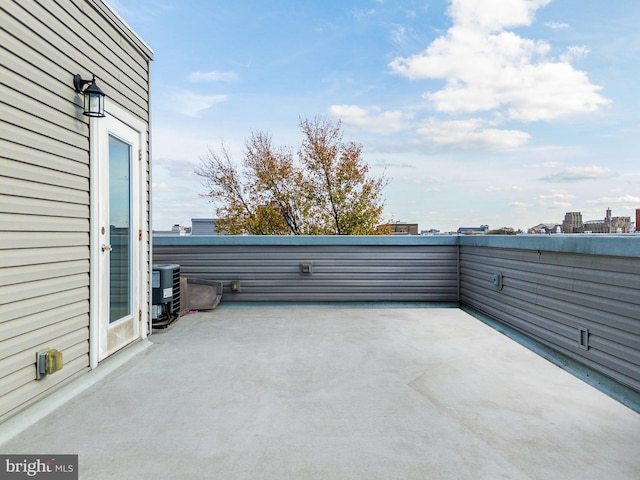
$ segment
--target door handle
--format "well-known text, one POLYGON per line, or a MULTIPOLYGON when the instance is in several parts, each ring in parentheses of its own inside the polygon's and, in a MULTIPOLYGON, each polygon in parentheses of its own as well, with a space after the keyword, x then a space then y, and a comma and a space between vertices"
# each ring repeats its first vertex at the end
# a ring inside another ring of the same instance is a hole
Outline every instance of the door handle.
POLYGON ((112 247, 111 245, 107 245, 103 244, 101 248, 103 252, 110 251, 112 251, 112 247))

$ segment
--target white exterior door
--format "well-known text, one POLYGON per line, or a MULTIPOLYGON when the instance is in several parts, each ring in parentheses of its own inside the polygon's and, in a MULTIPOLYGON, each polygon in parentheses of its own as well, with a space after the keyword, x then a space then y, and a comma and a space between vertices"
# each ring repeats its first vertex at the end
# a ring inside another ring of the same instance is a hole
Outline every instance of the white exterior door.
POLYGON ((92 119, 92 192, 92 266, 92 333, 93 365, 141 337, 146 336, 145 293, 146 280, 144 258, 143 226, 146 222, 145 193, 145 163, 142 159, 142 147, 146 134, 145 126, 112 107, 105 118, 92 119))

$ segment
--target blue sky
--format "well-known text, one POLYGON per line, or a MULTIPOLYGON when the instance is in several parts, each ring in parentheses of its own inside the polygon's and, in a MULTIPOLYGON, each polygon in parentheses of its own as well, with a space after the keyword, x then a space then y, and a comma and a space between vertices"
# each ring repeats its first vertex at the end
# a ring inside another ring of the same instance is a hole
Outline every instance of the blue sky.
POLYGON ((299 119, 325 116, 342 120, 346 139, 361 143, 373 175, 384 174, 392 180, 385 190, 387 219, 418 223, 420 229, 456 230, 460 226, 512 227, 526 229, 540 223, 561 222, 567 211, 582 211, 584 220, 601 219, 610 206, 614 216, 634 216, 640 205, 640 111, 638 77, 640 66, 640 3, 635 0, 449 0, 426 1, 400 0, 318 1, 110 0, 110 4, 156 53, 152 63, 153 229, 167 229, 176 223, 189 226, 191 218, 214 217, 214 206, 199 196, 204 190, 194 170, 209 148, 219 149, 222 140, 240 164, 244 142, 252 131, 269 131, 275 144, 296 146, 300 142, 299 119))

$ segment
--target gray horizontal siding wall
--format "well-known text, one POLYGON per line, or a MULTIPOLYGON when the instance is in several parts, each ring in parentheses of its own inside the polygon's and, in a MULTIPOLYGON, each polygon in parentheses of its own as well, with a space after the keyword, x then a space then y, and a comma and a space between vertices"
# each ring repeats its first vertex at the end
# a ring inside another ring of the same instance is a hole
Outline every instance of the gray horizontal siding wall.
POLYGON ((0 422, 89 368, 89 288, 90 254, 89 127, 87 118, 81 115, 82 98, 73 89, 73 75, 79 73, 86 77, 93 73, 111 101, 148 123, 149 117, 149 64, 151 53, 100 0, 5 0, 0 3, 0 392, 0 422), (35 382, 35 352, 56 347, 64 353, 64 369, 35 382))
MULTIPOLYGON (((603 254, 577 253, 569 251, 547 251, 542 244, 536 249, 509 248, 508 241, 500 247, 462 245, 460 251, 460 303, 469 306, 541 342, 551 348, 635 390, 640 392, 640 258, 605 255, 607 247, 592 250, 603 254), (581 328, 589 330, 588 349, 581 348, 579 332, 581 328), (493 284, 493 274, 503 274, 503 287, 500 291, 493 284)), ((640 237, 627 239, 625 253, 632 256, 640 244, 640 237)))
POLYGON ((181 276, 222 281, 224 286, 222 302, 262 301, 406 301, 457 302, 457 249, 455 245, 383 244, 375 240, 371 242, 357 237, 342 238, 329 245, 322 243, 321 236, 311 240, 289 239, 286 244, 273 243, 273 239, 241 237, 239 245, 233 237, 212 236, 198 242, 193 237, 157 238, 154 242, 153 263, 173 263, 181 265, 181 276), (299 268, 302 263, 312 263, 313 275, 302 275, 299 268), (230 287, 231 280, 241 280, 241 293, 231 293, 230 287))

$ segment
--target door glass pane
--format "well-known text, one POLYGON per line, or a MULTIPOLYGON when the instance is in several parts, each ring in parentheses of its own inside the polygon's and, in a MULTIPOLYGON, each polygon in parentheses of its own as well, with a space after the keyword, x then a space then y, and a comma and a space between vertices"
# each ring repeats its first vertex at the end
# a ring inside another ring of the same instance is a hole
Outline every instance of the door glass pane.
POLYGON ((110 308, 109 324, 131 314, 131 280, 132 276, 131 253, 132 242, 131 221, 131 146, 115 137, 109 135, 109 210, 110 242, 111 248, 109 266, 109 304, 110 308))

